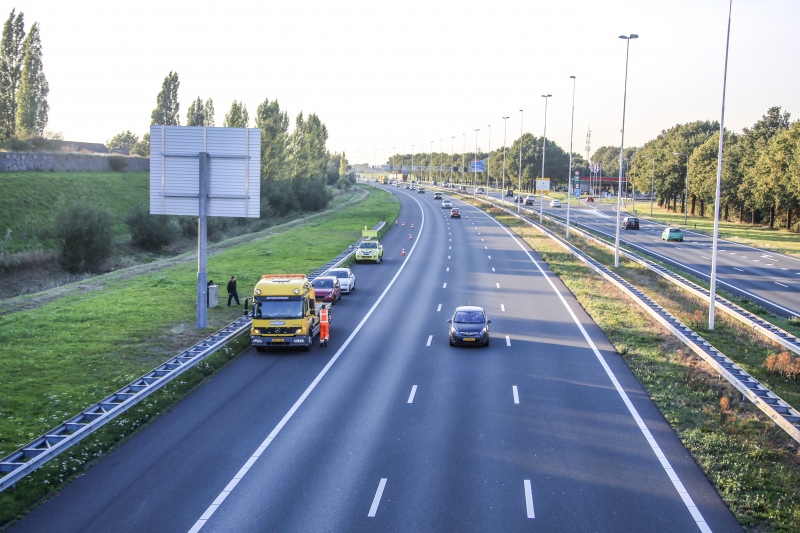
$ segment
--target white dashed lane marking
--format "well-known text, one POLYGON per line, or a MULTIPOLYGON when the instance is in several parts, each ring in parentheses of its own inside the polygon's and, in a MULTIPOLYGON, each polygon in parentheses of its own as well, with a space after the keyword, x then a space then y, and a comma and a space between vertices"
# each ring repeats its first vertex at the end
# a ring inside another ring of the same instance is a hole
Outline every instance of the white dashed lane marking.
POLYGON ((432 341, 432 335, 429 335, 426 345, 426 346, 430 346, 432 341))
POLYGON ((784 284, 777 282, 773 282, 775 283, 783 287, 784 287, 788 288, 788 285, 784 285, 784 284))
POLYGON ((442 304, 439 304, 437 310, 437 312, 440 312, 441 310, 442 304))
POLYGON ((743 272, 745 270, 735 267, 733 267, 735 270, 743 272))
POLYGON ((369 511, 368 517, 375 517, 387 480, 387 478, 381 478, 380 482, 373 500, 371 507, 369 511))
POLYGON ((518 389, 516 385, 514 386, 512 386, 513 397, 515 405, 520 403, 519 400, 518 389))
POLYGON ((496 283, 496 288, 498 288, 499 290, 500 286, 499 283, 496 283))
POLYGON ((505 312, 505 308, 503 304, 501 304, 501 309, 504 313, 505 312))
POLYGON ((417 389, 417 385, 413 385, 407 403, 411 404, 413 401, 417 389))
POLYGON ((506 339, 507 346, 511 346, 511 343, 510 338, 507 334, 506 339))

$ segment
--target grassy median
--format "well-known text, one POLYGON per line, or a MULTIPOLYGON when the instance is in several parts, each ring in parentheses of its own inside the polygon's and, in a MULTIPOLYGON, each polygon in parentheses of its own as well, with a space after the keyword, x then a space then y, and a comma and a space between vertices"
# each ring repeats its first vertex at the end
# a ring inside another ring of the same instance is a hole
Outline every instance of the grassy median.
MULTIPOLYGON (((713 485, 745 529, 752 531, 800 532, 800 496, 795 489, 800 483, 800 459, 797 444, 750 403, 744 401, 737 391, 622 292, 539 231, 496 208, 479 204, 515 231, 538 252, 576 297, 621 355, 713 485)), ((656 301, 792 404, 800 405, 800 385, 797 380, 768 372, 762 365, 768 357, 781 351, 729 318, 718 317, 716 331, 706 330, 707 305, 635 263, 624 261, 617 273, 643 290, 656 301)), ((606 265, 613 264, 613 255, 578 238, 572 238, 573 243, 606 265)))
MULTIPOLYGON (((0 374, 7 378, 0 388, 0 458, 131 381, 240 315, 242 308, 226 307, 225 285, 232 274, 237 277, 240 299, 247 296, 263 273, 309 273, 331 259, 360 237, 362 229, 383 221, 393 225, 400 204, 392 194, 372 187, 362 202, 343 209, 334 209, 283 231, 277 226, 263 232, 263 238, 219 249, 208 258, 208 274, 220 287, 220 307, 209 309, 209 328, 203 332, 195 331, 196 263, 187 262, 107 284, 95 290, 54 300, 35 309, 10 313, 0 318, 0 374)), ((81 451, 85 456, 70 451, 69 471, 59 471, 61 458, 18 484, 16 492, 8 490, 0 494, 0 525, 14 519, 34 501, 46 495, 91 457, 99 455, 182 395, 237 354, 229 349, 159 393, 121 420, 116 420, 85 441, 98 441, 94 448, 81 451), (56 471, 62 474, 49 481, 45 476, 54 476, 56 471)))

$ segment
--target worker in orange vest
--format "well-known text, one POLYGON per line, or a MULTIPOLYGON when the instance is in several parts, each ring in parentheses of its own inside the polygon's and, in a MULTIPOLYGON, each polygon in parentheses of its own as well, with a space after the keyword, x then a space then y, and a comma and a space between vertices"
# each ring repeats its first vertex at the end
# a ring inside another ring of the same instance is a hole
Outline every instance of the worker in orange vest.
POLYGON ((327 346, 329 338, 329 311, 324 306, 320 311, 320 346, 327 346))

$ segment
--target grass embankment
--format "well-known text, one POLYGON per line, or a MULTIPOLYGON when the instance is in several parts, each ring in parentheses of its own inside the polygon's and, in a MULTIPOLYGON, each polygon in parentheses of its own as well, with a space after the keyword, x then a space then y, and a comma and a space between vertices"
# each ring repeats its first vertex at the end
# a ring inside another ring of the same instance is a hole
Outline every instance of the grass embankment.
POLYGON ((129 233, 124 221, 134 204, 149 205, 149 172, 96 172, 92 173, 78 172, 2 172, 0 177, 0 239, 3 252, 15 252, 39 244, 46 248, 53 248, 55 244, 47 228, 51 227, 54 214, 61 203, 69 203, 83 198, 90 199, 92 204, 103 207, 111 213, 115 236, 129 233))
MULTIPOLYGON (((355 206, 312 219, 285 232, 275 233, 277 228, 269 229, 266 238, 229 247, 208 258, 208 276, 220 285, 220 307, 208 309, 209 328, 204 332, 195 331, 196 264, 180 264, 149 274, 123 280, 96 291, 62 298, 33 310, 18 312, 0 317, 0 372, 5 378, 0 388, 0 458, 164 361, 240 315, 241 308, 226 306, 225 284, 232 274, 237 277, 240 298, 245 298, 263 273, 308 273, 322 265, 359 238, 364 225, 369 228, 384 219, 390 227, 397 215, 399 205, 393 194, 371 187, 367 199, 355 206)), ((0 492, 0 525, 15 518, 31 504, 83 469, 83 462, 106 452, 112 445, 129 435, 239 353, 230 349, 196 369, 89 438, 18 484, 16 491, 0 492)))
MULTIPOLYGON (((800 460, 796 443, 749 402, 744 402, 737 391, 637 305, 553 241, 536 230, 495 208, 487 208, 502 222, 511 227, 537 251, 572 292, 610 340, 741 524, 752 531, 800 531, 800 494, 795 490, 800 483, 800 460)), ((644 290, 647 294, 790 403, 800 406, 800 385, 797 381, 766 373, 762 365, 767 356, 780 351, 731 319, 719 315, 714 333, 706 330, 707 304, 691 296, 635 263, 624 261, 617 273, 644 290)), ((613 264, 613 256, 577 237, 572 242, 606 265, 613 264)))

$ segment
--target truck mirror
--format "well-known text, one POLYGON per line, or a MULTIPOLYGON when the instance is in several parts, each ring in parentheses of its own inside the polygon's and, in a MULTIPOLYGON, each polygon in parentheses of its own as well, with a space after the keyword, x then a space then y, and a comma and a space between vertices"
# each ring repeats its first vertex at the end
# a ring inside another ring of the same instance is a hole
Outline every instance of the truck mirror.
POLYGON ((249 299, 245 299, 244 302, 244 309, 243 316, 246 316, 248 313, 248 309, 249 299))

